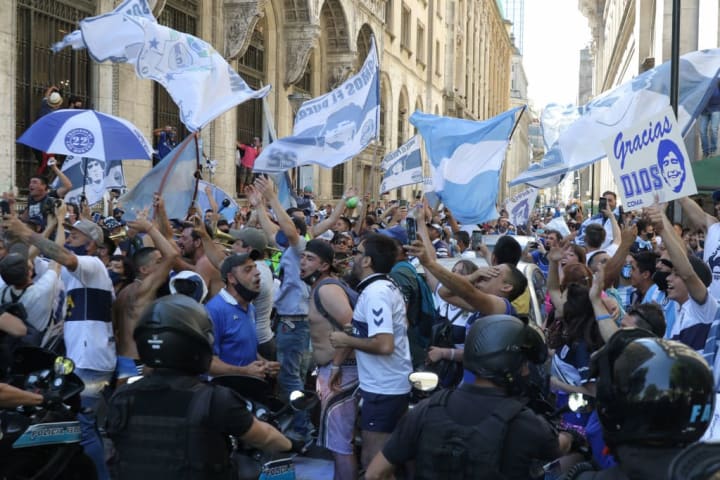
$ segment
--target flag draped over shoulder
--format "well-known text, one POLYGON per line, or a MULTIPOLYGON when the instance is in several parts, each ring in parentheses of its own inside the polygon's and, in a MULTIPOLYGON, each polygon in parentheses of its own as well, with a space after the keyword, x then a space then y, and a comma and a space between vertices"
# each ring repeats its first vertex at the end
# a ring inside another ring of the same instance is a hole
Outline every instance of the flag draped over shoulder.
MULTIPOLYGON (((541 188, 557 185, 568 173, 589 165, 605 157, 603 140, 618 131, 631 126, 644 118, 657 114, 669 105, 670 75, 670 61, 639 75, 630 81, 595 98, 584 106, 571 108, 555 105, 549 106, 551 112, 541 118, 543 129, 556 130, 554 135, 545 135, 546 141, 552 139, 541 162, 533 164, 518 177, 509 182, 510 186, 526 184, 541 188)), ((684 136, 707 101, 716 82, 715 78, 720 70, 720 48, 693 52, 682 56, 679 63, 679 86, 678 123, 684 136)))
POLYGON ((255 163, 254 169, 258 171, 273 172, 284 171, 302 165, 317 164, 323 167, 331 168, 348 160, 362 151, 377 135, 379 124, 379 63, 374 39, 367 57, 359 73, 349 78, 337 88, 326 94, 303 103, 297 113, 292 136, 280 139, 265 147, 255 163))
POLYGON ((197 181, 194 174, 197 169, 197 150, 202 151, 201 140, 196 150, 195 135, 189 135, 167 155, 150 171, 142 178, 134 188, 121 197, 119 201, 125 211, 124 218, 132 220, 145 208, 151 208, 153 196, 156 192, 163 198, 168 218, 185 218, 194 195, 197 181))
MULTIPOLYGON (((64 197, 67 202, 80 204, 80 196, 84 193, 89 205, 94 205, 102 201, 105 191, 110 188, 119 188, 125 186, 121 160, 107 161, 83 157, 67 156, 62 166, 61 170, 72 183, 73 187, 64 197)), ((57 188, 60 180, 56 179, 53 183, 53 188, 57 188)))
POLYGON ((133 64, 139 78, 155 80, 165 88, 179 108, 181 120, 191 132, 198 130, 229 109, 252 98, 262 98, 270 91, 270 85, 258 90, 252 90, 240 76, 211 45, 197 37, 165 27, 145 16, 127 15, 118 11, 85 19, 80 24, 82 37, 92 59, 99 63, 107 61, 133 64))
POLYGON ((518 107, 490 119, 481 122, 437 116, 416 111, 410 118, 410 123, 416 127, 423 138, 431 165, 433 186, 435 192, 458 220, 465 224, 479 223, 498 217, 496 205, 499 186, 499 176, 511 133, 515 125, 517 111, 525 107, 518 107))
POLYGON ((403 145, 396 150, 386 155, 382 161, 381 166, 385 171, 380 189, 380 193, 388 192, 393 189, 407 185, 423 182, 421 153, 420 146, 420 138, 416 135, 403 145))

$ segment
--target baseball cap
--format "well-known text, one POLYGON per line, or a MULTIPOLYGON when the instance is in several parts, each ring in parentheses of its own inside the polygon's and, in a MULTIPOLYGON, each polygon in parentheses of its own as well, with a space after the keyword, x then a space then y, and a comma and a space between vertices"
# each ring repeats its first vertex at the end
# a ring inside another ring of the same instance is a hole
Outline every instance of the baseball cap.
POLYGON ((312 193, 313 191, 313 187, 311 185, 307 185, 303 187, 303 191, 305 192, 312 193))
POLYGON ((334 251, 330 243, 324 240, 320 239, 313 239, 306 243, 305 251, 316 255, 323 261, 331 265, 333 264, 334 260, 334 251))
POLYGON ((13 252, 6 255, 0 262, 0 276, 7 285, 16 285, 22 283, 27 279, 28 269, 28 262, 27 257, 17 252, 13 252))
POLYGON ((707 288, 712 282, 712 273, 708 265, 701 259, 691 254, 688 258, 693 269, 696 274, 707 288))
POLYGON ((221 277, 225 282, 227 279, 227 275, 234 267, 244 265, 248 259, 255 260, 259 259, 259 253, 253 249, 250 253, 236 254, 231 255, 225 258, 221 265, 220 274, 221 272, 221 277))
POLYGON ((386 229, 378 229, 377 233, 394 239, 398 241, 402 244, 408 244, 408 237, 406 229, 399 225, 395 225, 386 229))
POLYGON ((230 231, 230 235, 237 240, 239 240, 252 249, 262 253, 266 250, 268 242, 267 237, 263 231, 259 229, 250 227, 247 227, 240 230, 232 229, 230 231))
POLYGON ((102 228, 95 223, 89 220, 85 219, 81 219, 74 223, 71 228, 75 229, 94 241, 97 246, 102 246, 103 242, 103 235, 102 228))

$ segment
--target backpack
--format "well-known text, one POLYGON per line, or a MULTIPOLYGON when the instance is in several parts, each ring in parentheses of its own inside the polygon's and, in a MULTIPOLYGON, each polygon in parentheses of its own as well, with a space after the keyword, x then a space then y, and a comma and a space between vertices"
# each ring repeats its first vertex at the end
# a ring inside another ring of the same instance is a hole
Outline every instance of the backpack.
POLYGON ((0 306, 0 312, 3 313, 7 312, 19 318, 25 325, 27 329, 26 335, 21 339, 23 344, 38 347, 40 346, 43 338, 43 333, 28 322, 27 317, 27 312, 25 307, 20 301, 28 287, 24 288, 19 295, 15 295, 10 287, 6 285, 0 296, 1 305, 0 306), (10 296, 10 302, 5 301, 6 294, 9 290, 10 296))
POLYGON ((479 423, 475 425, 460 424, 454 421, 447 412, 448 399, 454 390, 445 389, 430 397, 427 409, 424 413, 421 422, 422 428, 416 458, 416 470, 419 478, 443 478, 485 480, 497 480, 507 478, 500 472, 502 455, 508 427, 513 420, 524 408, 524 403, 515 399, 509 398, 498 404, 494 411, 479 423))
POLYGON ((413 266, 408 261, 401 261, 396 264, 395 268, 405 269, 412 272, 418 285, 419 299, 419 307, 416 318, 411 318, 410 309, 410 304, 408 310, 408 319, 410 326, 416 327, 420 335, 429 340, 432 334, 433 325, 439 322, 440 318, 439 314, 436 308, 432 291, 423 277, 419 275, 413 266))
POLYGON ((354 310, 359 294, 344 282, 338 279, 332 278, 327 278, 320 281, 313 291, 313 299, 315 304, 316 310, 332 324, 334 328, 343 332, 343 328, 336 319, 329 314, 322 304, 320 299, 319 292, 320 287, 326 285, 338 285, 344 290, 352 309, 354 310))

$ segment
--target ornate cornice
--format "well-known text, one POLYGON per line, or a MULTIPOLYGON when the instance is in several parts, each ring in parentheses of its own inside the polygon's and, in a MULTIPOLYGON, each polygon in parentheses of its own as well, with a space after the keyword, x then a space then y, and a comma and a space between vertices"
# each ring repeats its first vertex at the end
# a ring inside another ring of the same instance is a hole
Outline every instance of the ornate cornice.
POLYGON ((243 55, 249 46, 253 33, 258 21, 264 16, 264 12, 266 0, 224 0, 223 5, 223 17, 225 37, 224 50, 224 55, 228 60, 243 55))
POLYGON ((286 61, 287 67, 285 81, 285 86, 287 87, 299 81, 304 73, 307 64, 312 50, 320 34, 320 27, 319 23, 294 23, 286 24, 284 28, 284 33, 286 45, 286 61))

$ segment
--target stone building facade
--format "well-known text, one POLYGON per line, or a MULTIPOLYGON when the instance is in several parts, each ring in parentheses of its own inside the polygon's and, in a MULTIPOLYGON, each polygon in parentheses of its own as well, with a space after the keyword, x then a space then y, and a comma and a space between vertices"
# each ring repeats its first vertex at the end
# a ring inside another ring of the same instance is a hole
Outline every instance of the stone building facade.
MULTIPOLYGON (((340 197, 346 185, 356 185, 364 192, 378 187, 379 160, 414 134, 408 119, 414 110, 481 120, 508 110, 512 43, 496 0, 150 0, 159 23, 203 38, 224 54, 253 89, 271 83, 266 116, 261 101, 249 101, 220 116, 202 131, 206 156, 219 162, 214 181, 228 192, 235 191, 235 140, 247 142, 254 136, 262 136, 270 121, 280 138, 292 132, 293 110, 301 99, 322 95, 356 71, 366 57, 372 35, 376 39, 381 66, 381 129, 379 141, 350 162, 332 169, 305 167, 296 172, 298 187, 311 184, 320 200, 340 197)), ((94 64, 84 51, 65 50, 55 56, 48 49, 83 18, 112 10, 119 0, 0 0, 3 13, 0 23, 0 90, 5 94, 5 114, 0 116, 0 178, 6 179, 3 190, 15 184, 22 190, 37 166, 29 150, 14 141, 34 120, 47 85, 60 85, 65 96, 77 95, 93 108, 132 120, 150 139, 153 130, 170 124, 185 134, 176 107, 162 87, 152 82, 138 79, 129 65, 94 64)), ((127 184, 132 187, 150 168, 150 161, 124 161, 127 184)), ((395 194, 410 195, 412 188, 395 194)))

